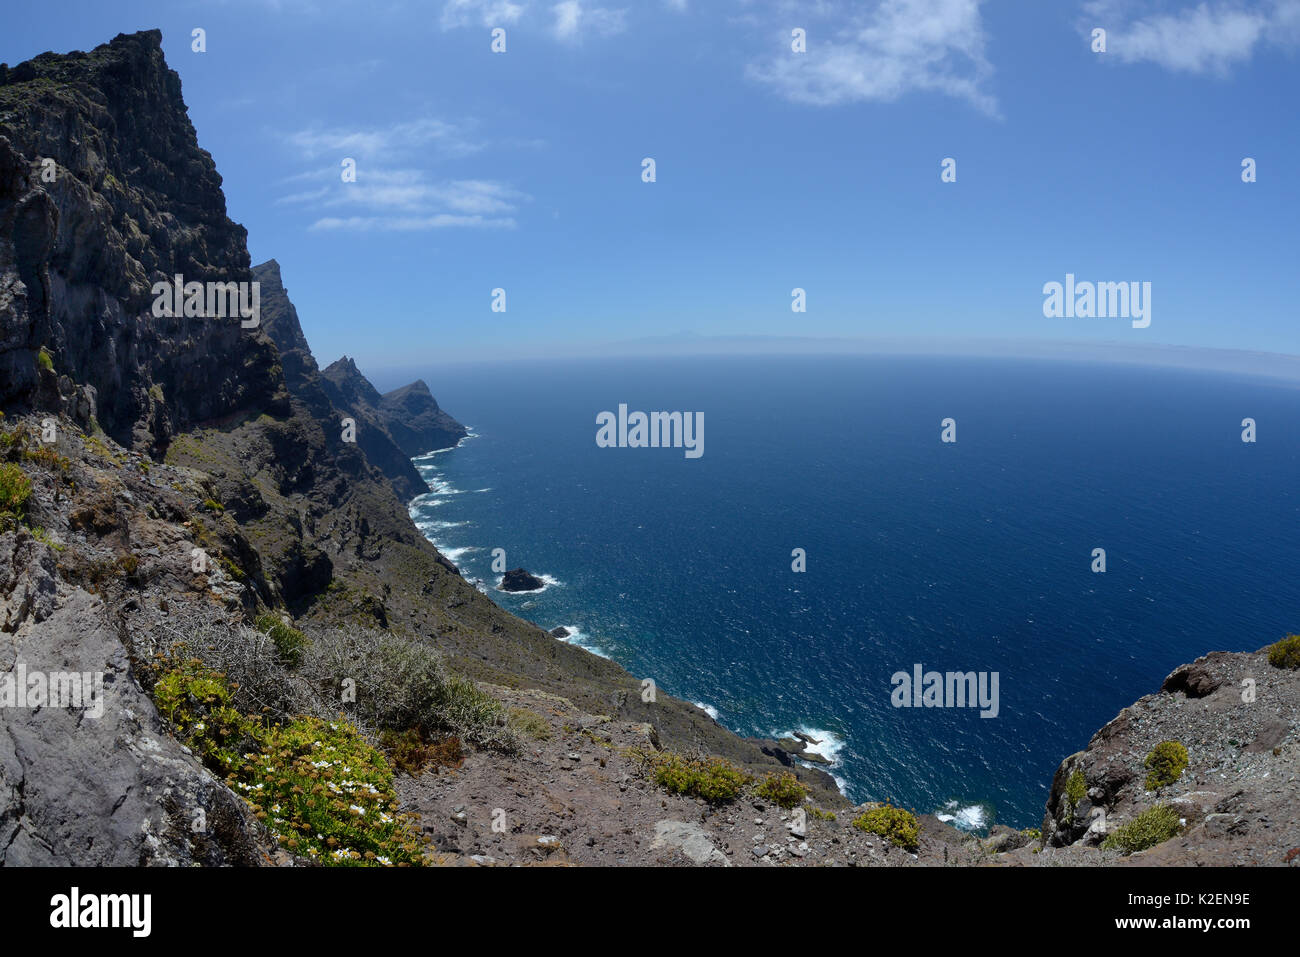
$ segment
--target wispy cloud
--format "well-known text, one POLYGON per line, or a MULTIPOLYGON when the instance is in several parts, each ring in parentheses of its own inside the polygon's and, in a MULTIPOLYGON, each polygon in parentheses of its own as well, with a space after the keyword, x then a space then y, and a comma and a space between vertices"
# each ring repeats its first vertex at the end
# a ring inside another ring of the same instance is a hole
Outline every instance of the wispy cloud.
POLYGON ((517 208, 532 197, 502 182, 479 178, 438 179, 425 167, 429 159, 469 156, 485 146, 466 135, 464 126, 435 119, 423 119, 389 126, 355 130, 310 128, 289 133, 284 140, 306 162, 318 163, 324 156, 341 163, 344 156, 355 160, 356 181, 343 182, 341 165, 315 165, 282 181, 298 187, 276 200, 279 205, 332 213, 316 219, 309 228, 316 230, 424 230, 454 227, 515 228, 517 208), (353 210, 351 214, 333 214, 334 210, 353 210))
POLYGON ((316 220, 308 229, 313 231, 424 231, 433 229, 463 227, 498 228, 514 228, 514 219, 456 215, 447 213, 436 213, 425 216, 360 216, 343 218, 326 217, 316 220))
POLYGON ((626 11, 585 5, 579 0, 563 0, 552 7, 553 21, 552 31, 556 38, 568 42, 578 41, 588 34, 602 37, 614 35, 626 31, 626 11))
POLYGON ((998 115, 997 99, 986 89, 993 70, 985 55, 986 35, 980 12, 985 0, 881 0, 870 4, 820 1, 794 6, 777 2, 772 11, 785 19, 778 52, 748 65, 748 76, 792 101, 824 106, 871 101, 892 102, 911 92, 933 92, 965 100, 987 114, 998 115), (792 53, 790 32, 795 26, 807 30, 807 53, 792 53))
POLYGON ((311 160, 324 155, 349 156, 360 159, 393 158, 418 150, 425 151, 432 149, 447 157, 465 156, 483 149, 483 144, 472 137, 464 126, 432 118, 422 118, 385 127, 360 129, 310 128, 290 133, 286 137, 289 143, 311 160))
MULTIPOLYGON (((623 33, 627 29, 626 10, 598 6, 584 0, 562 0, 548 3, 517 0, 446 0, 441 15, 441 28, 447 30, 473 26, 490 27, 508 26, 531 20, 545 19, 548 24, 547 30, 555 39, 568 43, 578 43, 588 36, 605 37, 623 33)), ((684 10, 685 0, 669 0, 670 5, 684 10)))
POLYGON ((1138 7, 1128 0, 1090 0, 1083 6, 1084 16, 1079 25, 1086 33, 1097 27, 1107 30, 1107 54, 1125 62, 1153 62, 1174 72, 1227 74, 1233 66, 1249 60, 1258 48, 1269 43, 1291 48, 1300 43, 1300 0, 1222 0, 1200 3, 1194 7, 1171 9, 1166 2, 1153 12, 1149 2, 1138 7))
POLYGON ((443 8, 441 19, 442 30, 447 30, 470 26, 498 27, 511 25, 519 21, 527 7, 527 2, 519 3, 508 0, 447 0, 443 8))

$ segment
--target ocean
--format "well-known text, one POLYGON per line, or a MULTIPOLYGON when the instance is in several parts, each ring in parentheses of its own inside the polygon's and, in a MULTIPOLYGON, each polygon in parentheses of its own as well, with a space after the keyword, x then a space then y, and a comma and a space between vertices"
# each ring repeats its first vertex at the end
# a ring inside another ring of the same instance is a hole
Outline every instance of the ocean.
POLYGON ((804 356, 517 362, 449 367, 425 374, 439 402, 473 432, 458 448, 415 459, 432 491, 411 503, 411 515, 429 538, 503 607, 550 630, 561 624, 577 632, 570 640, 707 709, 721 724, 746 736, 811 733, 845 793, 856 801, 889 800, 920 812, 938 812, 967 828, 1039 826, 1054 769, 1122 708, 1156 689, 1172 668, 1212 650, 1251 650, 1300 629, 1300 389, 1294 383, 1176 369, 1059 361, 921 357, 804 356), (693 459, 680 448, 601 448, 596 443, 597 414, 628 410, 703 412, 703 454, 693 459), (925 671, 997 674, 998 709, 988 718, 976 707, 895 707, 893 675, 925 671), (504 549, 505 568, 524 567, 548 583, 541 592, 514 595, 497 591, 492 549, 504 549), (1257 422, 1257 442, 1242 442, 1242 419, 1257 422), (941 420, 954 419, 956 442, 941 442, 941 420), (792 571, 794 549, 805 550, 806 571, 792 571), (1097 548, 1105 549, 1105 573, 1093 572, 1097 548))

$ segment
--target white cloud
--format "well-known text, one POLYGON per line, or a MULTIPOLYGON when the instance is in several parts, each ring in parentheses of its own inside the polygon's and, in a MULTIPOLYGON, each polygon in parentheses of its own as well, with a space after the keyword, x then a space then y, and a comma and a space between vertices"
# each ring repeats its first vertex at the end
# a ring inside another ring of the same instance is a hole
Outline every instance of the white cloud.
POLYGON ((498 27, 517 23, 526 9, 526 3, 516 3, 509 0, 446 0, 441 17, 441 28, 446 30, 470 26, 498 27))
POLYGON ((342 165, 317 165, 283 180, 299 187, 278 199, 277 204, 323 212, 335 210, 354 211, 351 215, 330 215, 319 218, 309 227, 314 230, 422 230, 455 227, 515 228, 514 212, 532 198, 507 184, 487 179, 437 179, 418 162, 432 157, 465 156, 484 147, 468 140, 461 127, 435 119, 424 119, 376 129, 350 130, 312 128, 289 133, 284 139, 307 162, 318 163, 325 156, 332 162, 348 155, 356 160, 356 182, 342 182, 342 165))
POLYGON ((580 0, 563 0, 552 7, 553 21, 552 33, 560 40, 569 41, 581 40, 586 35, 610 36, 626 31, 626 11, 584 5, 580 0))
POLYGON ((312 231, 423 231, 435 229, 460 227, 501 228, 514 228, 516 222, 510 218, 494 218, 437 213, 425 216, 365 216, 341 218, 327 217, 319 219, 308 228, 312 231))
POLYGON ((875 3, 820 3, 802 8, 803 16, 779 2, 776 7, 789 24, 783 27, 780 52, 749 65, 748 75, 793 101, 827 106, 864 101, 894 101, 911 92, 935 92, 967 101, 985 113, 998 114, 996 98, 985 88, 993 70, 985 56, 986 36, 979 9, 986 0, 881 0, 875 3), (797 54, 790 50, 790 30, 797 26, 807 30, 807 53, 797 54))
POLYGON ((472 140, 463 127, 437 119, 427 118, 397 124, 384 128, 360 129, 306 129, 288 134, 287 141, 309 159, 329 155, 358 158, 390 158, 416 150, 424 151, 433 148, 442 156, 465 156, 482 149, 482 144, 472 140))
POLYGON ((1087 34, 1096 26, 1107 30, 1107 54, 1125 62, 1152 62, 1174 71, 1226 74, 1232 66, 1249 60, 1260 46, 1267 43, 1293 47, 1300 38, 1300 0, 1280 0, 1200 2, 1196 7, 1151 12, 1149 3, 1138 9, 1126 0, 1090 0, 1083 8, 1086 19, 1079 24, 1087 34))

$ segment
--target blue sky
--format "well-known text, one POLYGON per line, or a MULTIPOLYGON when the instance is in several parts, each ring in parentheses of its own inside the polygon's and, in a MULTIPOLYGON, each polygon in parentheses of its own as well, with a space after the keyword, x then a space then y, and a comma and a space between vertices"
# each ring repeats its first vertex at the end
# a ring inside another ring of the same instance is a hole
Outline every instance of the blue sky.
POLYGON ((276 257, 321 364, 347 352, 366 370, 496 356, 592 354, 626 340, 675 335, 912 339, 939 348, 963 340, 1117 342, 1300 353, 1297 223, 1300 219, 1300 127, 1296 119, 1300 0, 1208 0, 1199 4, 1097 0, 807 0, 546 0, 104 2, 48 2, 0 36, 0 59, 13 64, 46 50, 88 49, 120 32, 159 27, 200 137, 222 173, 231 217, 247 226, 253 261, 276 257), (1151 282, 1151 327, 1134 330, 1126 319, 1045 319, 1042 286, 1069 273, 1090 280, 1151 282), (1107 52, 1091 52, 1091 28, 1107 29, 1107 52), (792 288, 807 290, 807 313, 790 311, 792 288), (1258 182, 1241 182, 1242 158, 1257 160, 1258 182), (506 29, 506 53, 491 52, 491 27, 506 29), (341 182, 342 158, 357 160, 357 183, 341 182), (642 158, 656 159, 657 183, 641 182, 642 158), (957 182, 940 182, 943 158, 957 160, 957 182), (793 28, 807 30, 807 53, 791 52, 793 28), (192 28, 206 30, 207 52, 191 52, 192 28), (490 311, 495 287, 506 289, 507 312, 490 311))

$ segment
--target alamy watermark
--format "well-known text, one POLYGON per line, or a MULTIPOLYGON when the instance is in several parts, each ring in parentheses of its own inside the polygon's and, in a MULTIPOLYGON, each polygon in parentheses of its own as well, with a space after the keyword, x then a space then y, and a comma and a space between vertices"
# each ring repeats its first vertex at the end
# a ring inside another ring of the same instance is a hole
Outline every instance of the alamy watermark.
POLYGON ((981 718, 996 718, 999 712, 999 672, 952 672, 924 671, 922 664, 916 663, 911 673, 900 671, 891 675, 891 684, 895 686, 891 694, 891 703, 896 708, 979 707, 981 718))
POLYGON ((1044 295, 1043 315, 1048 318, 1132 318, 1132 328, 1147 328, 1151 321, 1151 282, 1106 282, 1076 281, 1073 273, 1066 273, 1064 284, 1053 281, 1044 284, 1042 291, 1044 295))
POLYGON ((599 412, 595 418, 599 428, 596 435, 596 446, 603 448, 683 448, 685 457, 693 459, 701 457, 704 452, 704 417, 702 412, 629 412, 626 404, 620 403, 617 414, 610 411, 599 412))
POLYGON ((0 708, 63 708, 83 710, 90 718, 101 718, 104 709, 102 672, 45 672, 38 670, 28 670, 26 664, 19 662, 14 670, 0 675, 0 708))
POLYGON ((176 274, 172 282, 157 281, 150 289, 155 297, 152 308, 154 318, 173 317, 216 318, 240 317, 242 329, 255 328, 260 324, 260 283, 256 281, 226 282, 185 282, 182 275, 176 274))

